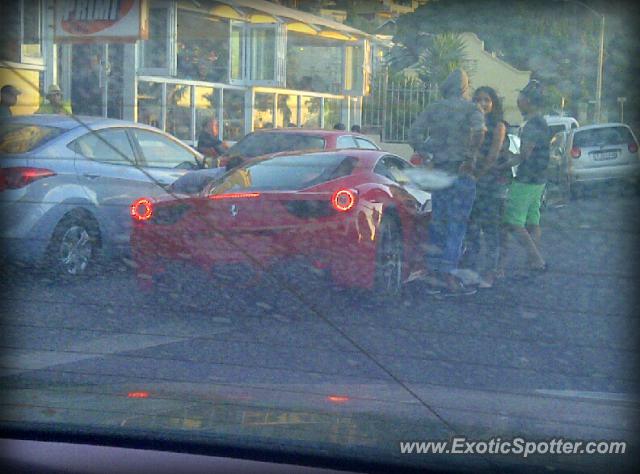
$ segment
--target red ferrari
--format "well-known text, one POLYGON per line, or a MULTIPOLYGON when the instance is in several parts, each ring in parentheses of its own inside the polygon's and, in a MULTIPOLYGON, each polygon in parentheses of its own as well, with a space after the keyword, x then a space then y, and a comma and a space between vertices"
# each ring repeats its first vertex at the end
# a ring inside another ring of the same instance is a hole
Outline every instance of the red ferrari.
POLYGON ((131 242, 139 282, 143 289, 153 289, 153 284, 171 265, 188 263, 196 266, 215 277, 217 269, 228 265, 250 267, 264 271, 275 263, 302 257, 317 268, 327 269, 336 284, 343 286, 369 288, 388 294, 398 293, 403 283, 415 277, 423 268, 421 244, 425 242, 431 195, 412 186, 404 173, 412 165, 399 157, 380 150, 347 150, 298 153, 285 153, 252 159, 227 174, 208 183, 200 195, 170 197, 156 201, 143 197, 132 203, 130 211, 134 224, 131 242))

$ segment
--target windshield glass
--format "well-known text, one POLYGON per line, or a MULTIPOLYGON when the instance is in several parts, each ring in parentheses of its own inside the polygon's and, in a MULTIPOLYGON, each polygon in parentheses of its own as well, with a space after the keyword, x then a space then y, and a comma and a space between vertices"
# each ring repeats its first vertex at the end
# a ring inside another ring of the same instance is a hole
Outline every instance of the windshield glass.
POLYGON ((50 141, 65 131, 59 128, 22 123, 18 124, 0 122, 0 153, 13 154, 27 153, 50 141))
POLYGON ((235 170, 225 177, 221 183, 214 185, 211 192, 215 194, 240 190, 299 190, 324 181, 348 174, 353 168, 352 159, 342 155, 311 154, 299 156, 281 156, 255 162, 235 170), (338 167, 345 170, 337 174, 338 167), (346 166, 340 166, 347 160, 346 166))
POLYGON ((288 133, 279 134, 270 132, 268 133, 258 133, 247 136, 229 149, 228 155, 232 156, 251 157, 267 154, 286 151, 316 149, 323 149, 326 141, 321 137, 288 133))
MULTIPOLYGON (((378 473, 461 471, 577 473, 626 472, 638 459, 640 328, 638 292, 640 261, 640 86, 640 1, 602 0, 16 0, 0 3, 0 184, 0 430, 7 436, 188 453, 378 473)), ((50 466, 44 470, 74 473, 78 469, 50 466)), ((6 472, 23 472, 28 462, 6 472)))

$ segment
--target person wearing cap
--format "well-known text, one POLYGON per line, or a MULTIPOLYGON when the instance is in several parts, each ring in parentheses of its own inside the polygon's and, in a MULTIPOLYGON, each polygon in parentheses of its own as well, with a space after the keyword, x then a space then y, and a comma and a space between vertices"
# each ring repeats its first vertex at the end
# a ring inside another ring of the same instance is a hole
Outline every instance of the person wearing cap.
POLYGON ((49 103, 43 103, 36 112, 36 114, 56 114, 71 115, 72 113, 71 104, 63 101, 63 95, 59 85, 53 84, 48 87, 46 98, 49 103))
POLYGON ((520 161, 515 178, 509 188, 504 215, 505 224, 500 255, 500 266, 503 270, 506 253, 508 237, 512 232, 527 252, 528 269, 530 273, 546 271, 547 265, 538 248, 541 236, 540 223, 540 213, 541 199, 546 183, 546 171, 549 163, 550 151, 549 147, 551 135, 549 128, 542 114, 544 99, 542 83, 532 79, 519 93, 517 104, 525 122, 520 134, 520 161))
POLYGON ((430 104, 416 119, 409 130, 409 143, 416 153, 424 157, 430 156, 433 169, 451 177, 452 184, 446 188, 432 191, 432 213, 429 225, 429 237, 427 257, 429 293, 450 296, 474 294, 476 289, 468 287, 455 275, 462 255, 462 247, 476 192, 475 173, 475 160, 486 131, 484 115, 479 106, 470 101, 468 76, 463 69, 453 70, 440 87, 443 98, 430 104))
POLYGON ((4 118, 11 117, 12 115, 11 107, 16 105, 18 96, 21 94, 21 91, 15 87, 11 85, 5 85, 1 88, 0 109, 0 118, 4 118))

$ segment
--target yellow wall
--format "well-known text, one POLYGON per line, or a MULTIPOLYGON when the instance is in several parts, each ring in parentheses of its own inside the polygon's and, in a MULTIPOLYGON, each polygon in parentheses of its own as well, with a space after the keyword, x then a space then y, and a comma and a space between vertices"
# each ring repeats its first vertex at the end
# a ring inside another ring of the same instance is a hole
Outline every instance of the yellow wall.
POLYGON ((12 109, 13 115, 24 115, 33 114, 39 106, 40 102, 40 95, 39 72, 25 69, 16 70, 3 67, 0 67, 0 87, 9 84, 18 88, 22 93, 18 98, 17 104, 12 109))
POLYGON ((517 98, 519 91, 528 83, 530 76, 530 71, 521 71, 484 50, 484 43, 474 33, 464 33, 462 36, 465 41, 467 58, 471 61, 473 65, 468 72, 470 77, 471 85, 474 88, 485 85, 495 88, 499 96, 503 98, 503 103, 506 121, 513 125, 522 123, 522 117, 517 107, 517 98))

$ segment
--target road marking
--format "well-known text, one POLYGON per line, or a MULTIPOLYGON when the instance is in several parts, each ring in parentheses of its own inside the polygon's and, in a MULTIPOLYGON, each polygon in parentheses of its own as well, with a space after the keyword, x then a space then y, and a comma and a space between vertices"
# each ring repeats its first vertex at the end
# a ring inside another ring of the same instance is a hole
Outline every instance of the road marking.
POLYGON ((572 398, 607 401, 633 403, 640 403, 640 401, 637 396, 625 393, 603 392, 571 390, 537 389, 536 388, 535 392, 543 395, 547 395, 557 397, 572 398))
MULTIPOLYGON (((62 352, 14 349, 5 350, 2 356, 1 362, 4 367, 0 367, 0 376, 14 375, 34 370, 40 370, 52 367, 115 354, 145 349, 177 342, 187 341, 202 334, 201 332, 191 335, 177 336, 166 336, 151 334, 143 334, 121 333, 97 338, 68 346, 62 352)), ((165 325, 145 330, 152 333, 161 334, 171 334, 176 332, 176 327, 165 325)), ((228 327, 210 328, 206 330, 207 335, 226 333, 232 330, 228 327)))

